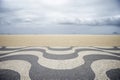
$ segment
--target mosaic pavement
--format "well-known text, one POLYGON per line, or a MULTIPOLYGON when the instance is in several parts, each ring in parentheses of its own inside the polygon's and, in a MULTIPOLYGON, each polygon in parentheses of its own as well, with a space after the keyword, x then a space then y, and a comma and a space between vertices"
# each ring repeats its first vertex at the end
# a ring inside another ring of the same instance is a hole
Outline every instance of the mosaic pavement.
POLYGON ((97 47, 0 47, 0 80, 120 80, 120 47, 99 47, 95 46, 97 47))

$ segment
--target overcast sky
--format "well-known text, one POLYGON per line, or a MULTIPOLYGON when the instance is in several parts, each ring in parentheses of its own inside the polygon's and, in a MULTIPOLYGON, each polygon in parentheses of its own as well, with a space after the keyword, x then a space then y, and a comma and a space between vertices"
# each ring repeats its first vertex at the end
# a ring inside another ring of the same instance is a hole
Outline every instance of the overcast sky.
POLYGON ((103 24, 104 21, 104 24, 114 24, 119 25, 120 21, 120 0, 0 0, 0 17, 2 17, 5 19, 12 21, 12 20, 14 21, 19 20, 20 23, 20 21, 33 22, 31 21, 35 22, 35 21, 42 24, 45 23, 49 23, 53 22, 58 23, 69 23, 86 24, 94 24, 95 20, 98 24, 103 24))

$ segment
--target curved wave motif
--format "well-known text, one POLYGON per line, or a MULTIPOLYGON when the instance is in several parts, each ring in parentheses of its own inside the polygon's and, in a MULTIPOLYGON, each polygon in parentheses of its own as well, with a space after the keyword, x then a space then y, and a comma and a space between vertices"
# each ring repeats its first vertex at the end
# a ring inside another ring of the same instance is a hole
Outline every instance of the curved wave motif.
POLYGON ((120 78, 120 68, 115 68, 117 69, 112 69, 106 72, 106 73, 110 80, 119 80, 120 78))
POLYGON ((25 80, 30 80, 29 73, 29 71, 31 66, 28 62, 20 60, 21 61, 17 60, 11 60, 7 61, 4 61, 0 62, 0 69, 7 69, 15 71, 19 73, 20 75, 21 80, 27 79, 25 80))
POLYGON ((0 46, 0 51, 6 51, 17 50, 26 48, 28 47, 10 47, 2 46, 1 48, 0 46))
POLYGON ((64 51, 73 49, 73 47, 46 47, 50 50, 57 51, 64 51))
POLYGON ((72 69, 77 67, 83 64, 84 64, 84 59, 82 58, 86 55, 97 54, 103 54, 115 56, 113 54, 105 53, 98 51, 87 51, 87 50, 82 52, 76 51, 76 52, 78 55, 76 58, 64 60, 59 60, 49 59, 43 56, 44 53, 40 53, 42 52, 35 50, 37 51, 30 51, 31 49, 30 50, 26 50, 12 54, 8 54, 11 55, 17 55, 21 54, 34 55, 40 58, 39 59, 38 61, 39 63, 40 64, 45 67, 53 69, 61 69, 59 70, 64 69, 72 69))
POLYGON ((120 68, 120 61, 116 60, 99 60, 94 62, 93 62, 91 66, 92 70, 94 71, 96 76, 95 75, 95 80, 111 80, 107 77, 106 72, 112 69, 120 68))
POLYGON ((1 47, 0 48, 0 56, 6 55, 10 53, 17 52, 17 51, 22 50, 27 48, 29 47, 9 47, 3 46, 1 47))
MULTIPOLYGON (((16 71, 20 74, 21 80, 60 80, 93 80, 97 78, 98 79, 104 80, 104 78, 107 79, 104 76, 102 79, 102 76, 98 75, 97 71, 101 70, 95 68, 99 68, 95 65, 103 66, 103 70, 106 72, 109 70, 117 68, 119 68, 120 60, 120 58, 119 53, 120 55, 120 50, 113 50, 99 47, 99 49, 95 47, 67 47, 63 48, 59 47, 55 48, 53 47, 49 47, 52 49, 48 49, 48 47, 28 47, 27 48, 15 50, 8 50, 9 52, 4 51, 4 53, 3 52, 1 53, 0 54, 4 54, 6 55, 0 55, 0 65, 0 69, 8 69, 16 71), (21 68, 27 70, 25 74, 25 72, 21 70, 21 72, 19 71, 20 69, 16 68, 20 65, 18 64, 22 64, 19 66, 23 66, 19 68, 21 68), (110 61, 111 61, 115 62, 113 63, 115 66, 111 65, 110 61), (100 64, 96 61, 100 61, 101 62, 100 64), (104 63, 109 64, 109 65, 104 65, 104 63), (25 69, 27 68, 28 65, 29 67, 29 69, 25 69), (29 76, 29 78, 26 78, 26 76, 29 76), (4 67, 7 65, 9 67, 4 67), (116 64, 114 64, 114 63, 118 63, 116 64), (111 67, 109 67, 110 64, 111 67), (19 62, 14 62, 17 61, 19 62), (1 65, 3 66, 2 68, 1 65), (15 67, 10 67, 13 66, 15 67)), ((104 74, 106 74, 105 72, 104 74)))
POLYGON ((110 48, 107 47, 103 48, 102 46, 102 48, 98 47, 93 47, 95 48, 105 50, 120 50, 120 47, 115 46, 113 47, 108 47, 110 48))
POLYGON ((20 80, 20 76, 18 72, 12 70, 6 69, 0 69, 0 80, 20 80))

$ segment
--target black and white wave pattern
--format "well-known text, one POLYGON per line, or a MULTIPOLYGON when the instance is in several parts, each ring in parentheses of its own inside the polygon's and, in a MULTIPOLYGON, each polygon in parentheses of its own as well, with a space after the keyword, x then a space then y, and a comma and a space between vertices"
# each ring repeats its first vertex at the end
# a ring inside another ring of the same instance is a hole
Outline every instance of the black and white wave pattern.
POLYGON ((0 80, 120 80, 120 47, 0 47, 0 80))

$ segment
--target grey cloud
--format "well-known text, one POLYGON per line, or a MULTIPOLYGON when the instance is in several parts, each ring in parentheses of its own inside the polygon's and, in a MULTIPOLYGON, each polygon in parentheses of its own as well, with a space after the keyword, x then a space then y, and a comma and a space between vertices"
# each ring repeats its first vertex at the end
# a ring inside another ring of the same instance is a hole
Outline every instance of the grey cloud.
POLYGON ((92 26, 101 25, 111 25, 120 26, 120 16, 112 16, 114 17, 109 17, 95 18, 94 19, 90 18, 86 19, 88 18, 84 19, 78 18, 69 19, 66 19, 58 21, 58 24, 66 25, 64 24, 69 25, 67 24, 77 25, 94 25, 92 26))
POLYGON ((0 18, 2 15, 2 19, 1 22, 8 21, 9 21, 14 24, 15 23, 14 21, 20 20, 17 22, 22 23, 26 22, 24 23, 31 21, 29 22, 33 23, 31 22, 36 23, 36 22, 42 24, 50 23, 67 24, 76 24, 93 25, 117 25, 119 26, 120 21, 120 17, 115 17, 115 16, 120 14, 120 9, 119 11, 120 5, 119 7, 120 1, 120 0, 83 0, 69 0, 69 4, 62 6, 48 6, 41 3, 41 0, 0 0, 0 18), (109 17, 109 16, 113 16, 114 17, 109 17))

